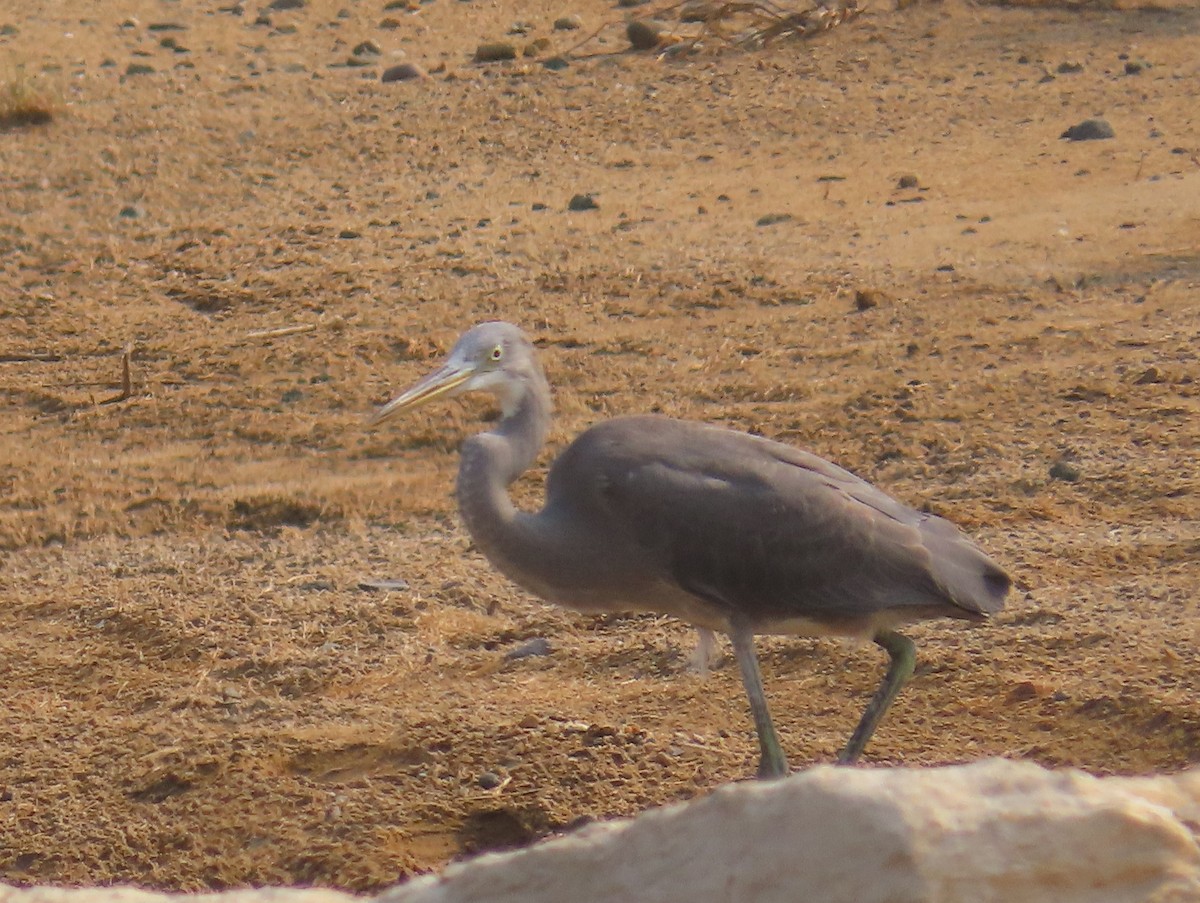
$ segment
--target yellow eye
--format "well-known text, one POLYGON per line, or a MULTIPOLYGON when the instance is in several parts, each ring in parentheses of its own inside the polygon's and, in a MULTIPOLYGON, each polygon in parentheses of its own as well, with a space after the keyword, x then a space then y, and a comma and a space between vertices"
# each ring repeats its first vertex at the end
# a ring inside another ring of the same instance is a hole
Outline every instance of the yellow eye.
POLYGON ((503 348, 500 346, 495 346, 491 352, 490 356, 492 361, 499 361, 503 356, 503 348))

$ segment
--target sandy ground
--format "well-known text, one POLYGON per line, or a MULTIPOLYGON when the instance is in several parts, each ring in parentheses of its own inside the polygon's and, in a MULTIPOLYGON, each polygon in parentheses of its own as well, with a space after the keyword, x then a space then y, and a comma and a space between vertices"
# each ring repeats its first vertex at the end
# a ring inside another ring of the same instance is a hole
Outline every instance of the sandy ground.
MULTIPOLYGON (((555 389, 558 420, 543 464, 578 431, 607 415, 652 411, 724 423, 804 446, 969 530, 1018 580, 1008 610, 987 626, 918 625, 919 671, 869 746, 864 767, 950 763, 1000 755, 1109 773, 1172 772, 1200 762, 1200 476, 1200 153, 1198 8, 1027 8, 923 3, 871 12, 813 40, 672 59, 624 52, 620 10, 592 0, 440 0, 384 12, 382 3, 312 0, 303 10, 231 13, 215 4, 130 0, 121 4, 11 3, 0 16, 0 61, 53 87, 63 102, 52 124, 0 132, 0 687, 0 881, 130 883, 177 890, 277 882, 374 889, 456 858, 696 795, 753 773, 758 751, 733 661, 703 678, 687 669, 694 633, 665 617, 581 617, 542 605, 494 574, 459 527, 451 494, 457 444, 491 409, 470 399, 367 430, 371 408, 431 367, 467 324, 497 316, 519 322, 536 338, 555 389), (616 23, 557 73, 535 59, 476 66, 475 44, 503 38, 517 20, 556 53, 606 22, 616 23), (1062 142, 1065 128, 1099 114, 1116 130, 1113 140, 1062 142), (383 68, 408 59, 436 72, 425 81, 380 83, 383 68), (366 592, 363 578, 402 578, 408 588, 366 592), (343 65, 363 40, 379 46, 362 67, 343 65), (123 350, 130 349, 131 396, 119 396, 123 350), (564 13, 580 15, 585 31, 551 30, 564 13), (599 209, 567 211, 577 193, 592 193, 599 209), (510 655, 540 637, 549 655, 510 655)), ((824 640, 763 640, 767 689, 793 765, 830 761, 844 741, 885 665, 880 651, 824 640)), ((541 470, 515 487, 523 506, 538 504, 541 470)))

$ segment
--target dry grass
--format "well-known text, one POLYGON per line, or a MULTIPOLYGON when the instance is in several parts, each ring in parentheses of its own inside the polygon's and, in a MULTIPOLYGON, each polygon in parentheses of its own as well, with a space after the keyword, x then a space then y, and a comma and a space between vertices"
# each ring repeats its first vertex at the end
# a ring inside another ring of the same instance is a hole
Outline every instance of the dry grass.
POLYGON ((0 130, 6 130, 48 124, 60 113, 62 105, 59 97, 51 88, 22 72, 0 78, 0 130))

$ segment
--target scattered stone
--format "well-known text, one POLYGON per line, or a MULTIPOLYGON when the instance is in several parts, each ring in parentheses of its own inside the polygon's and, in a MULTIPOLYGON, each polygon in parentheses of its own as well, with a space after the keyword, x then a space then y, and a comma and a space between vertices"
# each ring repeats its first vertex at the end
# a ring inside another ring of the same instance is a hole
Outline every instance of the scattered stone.
POLYGON ((336 18, 344 20, 348 19, 352 16, 349 10, 343 7, 336 12, 336 18))
POLYGON ((531 205, 531 209, 534 211, 543 211, 549 209, 549 205, 541 202, 533 202, 531 205))
POLYGON ((384 18, 379 23, 378 27, 383 30, 394 30, 400 28, 402 23, 398 20, 394 18, 384 18))
POLYGON ((344 65, 351 68, 358 68, 367 67, 373 65, 373 61, 367 58, 352 55, 345 60, 344 65))
POLYGON ((545 52, 551 48, 551 41, 545 37, 540 37, 533 40, 526 45, 523 50, 523 56, 530 58, 534 58, 545 52))
POLYGON ((477 777, 476 782, 481 789, 488 790, 494 789, 500 786, 503 781, 501 777, 492 771, 485 771, 477 777))
POLYGON ((1125 63, 1124 70, 1125 74, 1130 75, 1140 74, 1145 69, 1150 68, 1150 64, 1144 61, 1129 61, 1125 63))
POLYGON ((517 50, 515 44, 504 42, 489 42, 478 45, 474 57, 474 61, 480 63, 512 60, 517 58, 517 50))
POLYGON ((650 1, 648 0, 618 0, 618 6, 621 8, 631 8, 644 5, 650 1))
POLYGON ((1060 139, 1066 139, 1072 141, 1099 140, 1114 138, 1115 133, 1111 126, 1106 120, 1098 118, 1085 120, 1069 128, 1060 135, 1060 139))
POLYGON ((264 14, 259 14, 252 25, 270 27, 272 23, 270 18, 264 14))
POLYGON ((1149 366, 1135 381, 1134 385, 1142 385, 1164 383, 1166 379, 1163 373, 1156 366, 1149 366))
POLYGON ((919 180, 917 176, 909 174, 900 176, 897 183, 897 188, 903 190, 919 188, 919 180))
POLYGON ((278 35, 289 35, 296 34, 298 30, 297 26, 293 24, 284 24, 276 27, 274 33, 278 35))
POLYGON ((570 200, 568 204, 568 210, 578 212, 590 210, 599 209, 599 206, 591 194, 575 194, 570 200))
POLYGON ((531 23, 523 21, 516 21, 509 28, 508 34, 523 36, 535 30, 535 26, 531 23))
POLYGON ((756 222, 756 226, 761 227, 766 227, 790 221, 794 218, 791 213, 774 213, 767 214, 759 218, 756 222))
POLYGON ((547 69, 553 71, 561 71, 569 68, 569 62, 565 57, 559 56, 555 56, 543 61, 542 65, 547 69))
POLYGON ((855 307, 859 312, 864 311, 878 307, 882 300, 886 300, 886 294, 874 288, 861 288, 856 290, 855 295, 855 307))
POLYGON ((717 6, 709 0, 688 0, 680 9, 679 18, 682 23, 702 23, 714 18, 717 12, 717 6))
POLYGON ((155 72, 154 67, 148 64, 136 63, 129 63, 125 71, 125 75, 128 76, 151 74, 155 72))
POLYGON ((556 19, 553 24, 554 30, 567 31, 582 29, 584 23, 581 17, 575 13, 570 15, 562 16, 556 19))
POLYGON ((178 43, 174 37, 169 36, 160 40, 160 47, 171 50, 176 53, 182 54, 190 52, 188 48, 178 43))
POLYGON ((390 0, 383 6, 383 11, 386 12, 395 10, 408 8, 410 0, 390 0))
POLYGON ((141 218, 144 214, 143 208, 137 205, 126 205, 120 209, 118 216, 122 218, 131 219, 141 218))
POLYGON ((131 16, 123 20, 120 25, 120 28, 125 29, 136 29, 140 27, 140 21, 136 18, 131 16))
POLYGON ((356 45, 352 50, 352 54, 359 57, 366 56, 377 56, 382 53, 381 49, 374 41, 366 40, 356 45))
POLYGON ((271 10, 280 11, 300 9, 306 5, 306 0, 272 0, 267 8, 271 10))
POLYGON ((549 655, 552 651, 551 643, 545 637, 535 637, 506 652, 504 658, 509 661, 513 661, 529 657, 539 657, 549 655))
POLYGON ((1081 472, 1078 467, 1064 460, 1060 460, 1051 465, 1049 469, 1049 475, 1051 479, 1072 483, 1077 482, 1081 477, 1081 472))
POLYGON ((339 232, 338 237, 341 239, 357 239, 361 237, 361 233, 351 229, 344 229, 339 232))
POLYGON ((628 23, 626 29, 626 36, 634 50, 651 50, 657 48, 664 30, 662 25, 651 21, 636 19, 628 23))
POLYGON ((1064 61, 1057 66, 1056 71, 1059 74, 1073 74, 1082 72, 1084 68, 1083 64, 1075 61, 1064 61))
POLYGON ((158 22, 147 25, 148 30, 154 32, 161 32, 184 31, 188 29, 188 26, 179 23, 171 22, 158 22))
POLYGON ((394 591, 403 591, 409 589, 409 583, 403 579, 397 578, 388 579, 384 578, 380 579, 376 579, 367 578, 359 581, 357 585, 359 589, 370 592, 379 591, 387 592, 394 591))
POLYGON ((430 77, 426 70, 418 64, 410 62, 404 62, 385 69, 380 80, 385 83, 399 81, 427 79, 430 77))

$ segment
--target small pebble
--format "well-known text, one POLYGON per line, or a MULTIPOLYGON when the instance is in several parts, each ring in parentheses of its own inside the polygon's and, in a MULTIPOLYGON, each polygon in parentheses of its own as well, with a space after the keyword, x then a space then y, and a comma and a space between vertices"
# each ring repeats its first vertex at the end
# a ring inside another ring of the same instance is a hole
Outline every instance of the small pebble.
POLYGON ((719 8, 708 0, 689 0, 680 9, 679 18, 682 23, 689 23, 706 22, 715 17, 719 8))
POLYGON ((381 48, 373 41, 368 40, 360 43, 355 46, 352 51, 353 55, 358 56, 376 56, 381 54, 381 48))
POLYGON ((151 74, 155 72, 154 67, 147 64, 135 63, 130 63, 125 70, 125 76, 151 74))
POLYGON ((306 0, 274 0, 268 5, 268 9, 277 11, 301 9, 306 5, 306 0))
POLYGON ((535 637, 504 653, 504 659, 511 661, 529 657, 537 657, 549 655, 552 651, 551 643, 545 637, 535 637))
POLYGON ((427 79, 429 76, 426 70, 416 63, 406 62, 386 68, 381 77, 381 81, 385 83, 399 81, 427 79))
POLYGON ((568 210, 577 212, 597 209, 600 207, 591 194, 575 194, 570 200, 568 204, 568 210))
POLYGON ((375 579, 367 578, 359 581, 357 585, 360 590, 369 591, 382 591, 386 592, 407 590, 410 587, 408 582, 400 578, 386 579, 388 578, 375 579))
POLYGON ((481 63, 512 60, 517 58, 517 49, 515 45, 507 42, 491 42, 478 45, 473 60, 481 63))
POLYGON ((650 50, 658 47, 663 30, 662 26, 655 22, 635 19, 628 23, 626 29, 626 36, 634 50, 650 50))
POLYGON ((569 63, 567 59, 561 56, 556 56, 544 60, 542 64, 546 69, 553 71, 561 71, 569 68, 569 63))
POLYGON ((885 297, 883 293, 875 289, 869 288, 861 288, 855 291, 855 308, 859 311, 864 311, 878 307, 881 301, 885 297))
POLYGON ((344 229, 339 232, 338 237, 342 239, 356 239, 361 237, 361 233, 351 229, 344 229))
POLYGON ((479 787, 486 790, 494 789, 500 786, 502 780, 499 775, 490 771, 485 771, 477 777, 476 782, 479 787))
POLYGON ((770 226, 790 221, 794 218, 790 213, 773 213, 767 214, 759 218, 756 222, 756 226, 761 227, 770 226))
POLYGON ((911 189, 919 188, 919 180, 917 176, 908 174, 902 176, 898 179, 897 188, 902 190, 911 189))
POLYGON ((533 58, 537 57, 544 52, 550 49, 551 45, 550 39, 545 37, 539 37, 529 42, 523 49, 523 56, 529 58, 533 58))
POLYGON ((1110 124, 1105 119, 1096 118, 1085 120, 1069 128, 1060 135, 1060 139, 1066 139, 1072 141, 1077 141, 1110 139, 1114 137, 1115 133, 1110 124))
POLYGON ((1081 472, 1077 467, 1066 461, 1057 461, 1049 469, 1049 476, 1053 479, 1073 483, 1078 481, 1081 477, 1081 472))
POLYGON ((122 218, 133 219, 140 218, 144 215, 144 211, 139 205, 127 205, 121 208, 118 215, 122 218))

